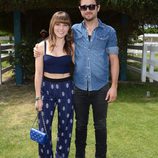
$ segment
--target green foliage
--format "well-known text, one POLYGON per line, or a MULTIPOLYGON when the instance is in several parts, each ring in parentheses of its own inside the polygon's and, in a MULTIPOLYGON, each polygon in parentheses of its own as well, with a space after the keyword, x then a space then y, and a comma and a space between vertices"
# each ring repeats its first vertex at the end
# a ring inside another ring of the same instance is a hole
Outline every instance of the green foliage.
POLYGON ((9 33, 4 31, 0 31, 0 36, 6 36, 11 35, 9 33))
POLYGON ((63 0, 56 0, 58 1, 54 0, 0 0, 0 10, 7 11, 7 12, 10 11, 20 9, 18 10, 24 11, 32 9, 43 8, 56 8, 61 7, 66 5, 68 7, 72 6, 71 7, 75 4, 76 4, 77 1, 63 0))
POLYGON ((156 23, 157 20, 158 22, 158 1, 156 0, 106 0, 102 0, 105 5, 106 5, 108 9, 117 10, 119 12, 124 13, 128 15, 133 19, 148 23, 152 21, 152 22, 156 23))
POLYGON ((158 26, 157 28, 153 27, 152 27, 145 29, 144 32, 147 33, 158 33, 158 26))
POLYGON ((24 41, 20 43, 15 46, 15 53, 14 51, 11 55, 11 59, 10 61, 11 65, 13 65, 14 69, 16 65, 20 65, 22 67, 23 75, 23 79, 25 80, 32 79, 32 78, 34 74, 34 61, 33 52, 33 48, 35 44, 35 41, 27 40, 29 41, 24 41))
MULTIPOLYGON (((158 21, 158 1, 156 0, 101 0, 102 2, 102 8, 106 9, 107 10, 113 10, 122 13, 124 13, 130 16, 134 19, 148 22, 151 21, 155 23, 158 21)), ((65 8, 72 8, 77 7, 78 1, 72 0, 0 0, 0 11, 9 11, 18 10, 16 9, 23 11, 35 9, 39 9, 46 8, 44 9, 50 8, 48 9, 65 8)))

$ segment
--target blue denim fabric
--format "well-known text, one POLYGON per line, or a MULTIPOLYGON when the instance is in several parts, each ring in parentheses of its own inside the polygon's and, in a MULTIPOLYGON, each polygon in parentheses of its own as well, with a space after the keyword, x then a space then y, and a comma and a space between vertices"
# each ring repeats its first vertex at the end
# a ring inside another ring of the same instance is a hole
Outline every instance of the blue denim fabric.
POLYGON ((83 90, 93 91, 94 90, 98 90, 108 83, 109 77, 109 59, 108 55, 110 54, 114 54, 118 55, 117 39, 115 30, 110 26, 106 25, 103 23, 98 19, 99 20, 99 24, 98 26, 93 32, 91 39, 89 41, 86 28, 84 22, 77 24, 73 25, 72 30, 73 28, 75 47, 75 63, 74 80, 75 86, 83 90))

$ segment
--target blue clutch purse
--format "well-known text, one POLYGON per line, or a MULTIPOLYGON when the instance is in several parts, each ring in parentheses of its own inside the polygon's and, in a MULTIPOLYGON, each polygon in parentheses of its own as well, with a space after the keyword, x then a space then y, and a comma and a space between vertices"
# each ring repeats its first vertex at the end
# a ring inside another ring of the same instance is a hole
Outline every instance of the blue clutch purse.
POLYGON ((30 130, 30 139, 42 145, 45 145, 48 141, 48 137, 46 128, 45 124, 42 113, 41 116, 42 114, 42 120, 45 132, 43 132, 37 129, 33 128, 35 121, 36 123, 37 117, 36 117, 34 121, 31 129, 30 130))

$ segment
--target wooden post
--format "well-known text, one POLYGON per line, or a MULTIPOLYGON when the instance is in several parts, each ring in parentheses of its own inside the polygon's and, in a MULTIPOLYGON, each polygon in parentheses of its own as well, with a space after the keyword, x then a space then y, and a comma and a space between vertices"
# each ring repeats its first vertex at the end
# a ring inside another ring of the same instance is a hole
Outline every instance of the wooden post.
MULTIPOLYGON (((154 61, 155 55, 155 53, 152 49, 152 44, 150 47, 150 62, 154 61)), ((150 64, 149 65, 149 74, 152 76, 154 76, 154 65, 150 64)), ((150 80, 148 81, 153 82, 153 79, 151 78, 148 79, 150 80)))
POLYGON ((143 44, 142 57, 142 66, 141 79, 142 82, 146 82, 146 78, 147 68, 147 45, 145 43, 143 39, 143 44))
MULTIPOLYGON (((15 45, 20 43, 21 39, 21 23, 20 25, 21 18, 20 20, 21 16, 21 15, 20 11, 16 10, 14 12, 14 33, 15 45)), ((22 66, 19 64, 18 63, 15 67, 16 83, 17 85, 21 85, 23 81, 22 76, 23 76, 22 73, 22 66)), ((17 60, 18 56, 18 51, 17 53, 15 49, 15 57, 17 60)))

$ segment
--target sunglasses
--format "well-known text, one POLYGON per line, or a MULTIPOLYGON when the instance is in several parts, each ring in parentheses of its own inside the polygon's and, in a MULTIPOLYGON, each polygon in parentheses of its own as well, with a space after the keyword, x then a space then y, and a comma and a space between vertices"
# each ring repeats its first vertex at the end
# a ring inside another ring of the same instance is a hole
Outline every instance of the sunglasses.
POLYGON ((89 4, 91 5, 83 5, 79 6, 81 11, 86 11, 88 9, 92 11, 93 10, 95 10, 95 7, 98 5, 94 4, 89 4))

